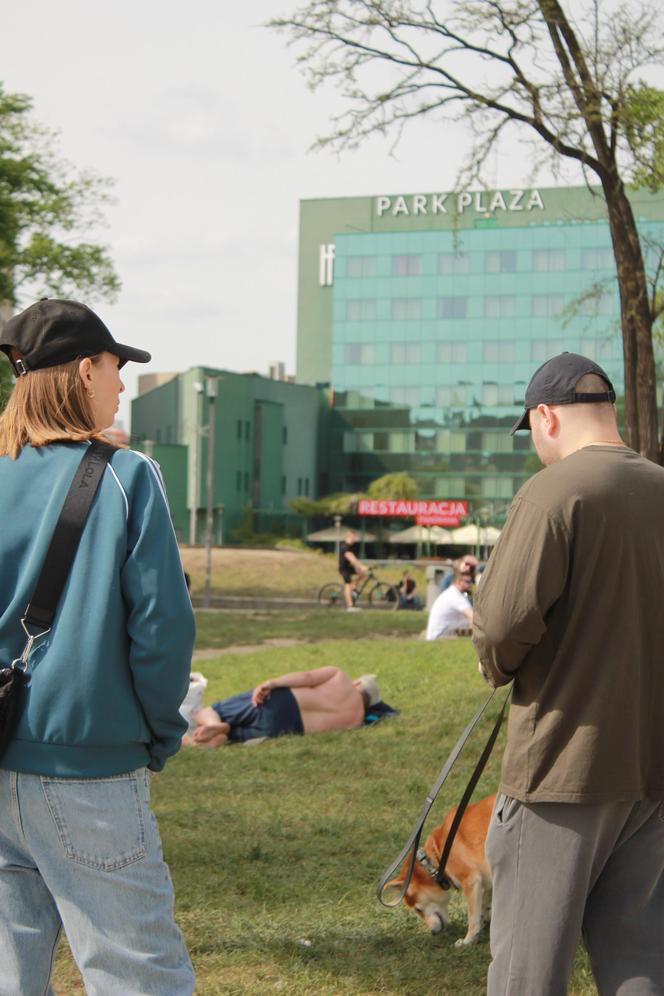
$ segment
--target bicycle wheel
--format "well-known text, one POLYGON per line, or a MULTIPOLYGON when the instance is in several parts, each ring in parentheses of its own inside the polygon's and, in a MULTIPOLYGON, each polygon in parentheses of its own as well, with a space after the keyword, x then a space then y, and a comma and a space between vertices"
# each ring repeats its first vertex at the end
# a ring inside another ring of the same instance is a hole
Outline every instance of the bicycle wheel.
POLYGON ((343 587, 340 583, 332 582, 324 585, 318 592, 318 604, 326 608, 345 607, 345 603, 343 587))
POLYGON ((369 594, 369 602, 371 606, 393 611, 397 609, 399 605, 399 596, 396 587, 386 582, 378 582, 371 590, 369 594))

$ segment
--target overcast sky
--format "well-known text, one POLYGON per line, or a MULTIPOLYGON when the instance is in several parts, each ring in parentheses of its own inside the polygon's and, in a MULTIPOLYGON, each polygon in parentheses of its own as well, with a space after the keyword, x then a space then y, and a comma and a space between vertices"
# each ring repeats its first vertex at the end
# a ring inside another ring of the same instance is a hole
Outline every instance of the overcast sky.
MULTIPOLYGON (((208 0, 119 0, 103 5, 84 0, 22 0, 5 6, 2 18, 2 80, 7 90, 31 94, 37 120, 60 131, 61 152, 79 168, 91 169, 114 178, 116 203, 107 210, 108 226, 100 235, 110 249, 123 285, 117 304, 95 306, 117 339, 152 351, 151 371, 180 370, 199 364, 266 373, 269 361, 282 359, 294 373, 296 314, 298 202, 302 198, 450 190, 466 143, 463 131, 417 125, 407 132, 395 155, 381 138, 341 157, 306 151, 316 136, 325 132, 331 111, 341 109, 335 92, 310 94, 295 64, 295 53, 281 36, 260 26, 270 17, 293 10, 296 0, 252 0, 244 5, 208 0)), ((517 151, 494 164, 494 184, 517 185, 527 180, 524 160, 517 151)), ((120 412, 126 425, 139 367, 125 367, 127 389, 120 412)))

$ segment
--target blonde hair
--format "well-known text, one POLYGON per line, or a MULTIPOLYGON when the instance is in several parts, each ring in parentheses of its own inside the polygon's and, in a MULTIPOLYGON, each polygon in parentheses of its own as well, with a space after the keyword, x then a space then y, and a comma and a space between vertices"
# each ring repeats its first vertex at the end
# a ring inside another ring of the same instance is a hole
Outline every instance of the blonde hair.
MULTIPOLYGON (((23 447, 28 444, 36 447, 63 440, 81 441, 97 436, 92 410, 79 371, 80 358, 64 364, 32 371, 18 378, 5 408, 0 417, 0 456, 9 455, 15 460, 23 447)), ((100 357, 89 357, 96 363, 100 357)))

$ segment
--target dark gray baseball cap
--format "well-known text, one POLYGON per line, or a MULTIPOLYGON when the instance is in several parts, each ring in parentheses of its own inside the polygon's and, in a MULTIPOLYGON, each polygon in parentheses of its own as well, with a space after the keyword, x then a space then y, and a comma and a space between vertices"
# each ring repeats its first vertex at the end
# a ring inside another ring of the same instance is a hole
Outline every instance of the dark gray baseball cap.
POLYGON ((541 404, 556 405, 566 404, 614 402, 616 397, 612 383, 603 369, 593 361, 581 355, 569 352, 565 352, 550 359, 540 366, 531 379, 525 394, 524 411, 511 429, 511 435, 520 430, 530 431, 529 410, 541 404), (607 383, 607 391, 599 393, 577 393, 576 384, 585 374, 596 374, 607 383))
POLYGON ((152 359, 149 352, 116 342, 105 324, 88 306, 78 302, 44 298, 12 317, 0 331, 0 348, 11 358, 11 350, 17 350, 21 357, 18 365, 13 363, 16 374, 21 375, 33 370, 55 366, 82 357, 92 356, 104 352, 109 352, 119 357, 121 366, 128 361, 146 363, 152 359))

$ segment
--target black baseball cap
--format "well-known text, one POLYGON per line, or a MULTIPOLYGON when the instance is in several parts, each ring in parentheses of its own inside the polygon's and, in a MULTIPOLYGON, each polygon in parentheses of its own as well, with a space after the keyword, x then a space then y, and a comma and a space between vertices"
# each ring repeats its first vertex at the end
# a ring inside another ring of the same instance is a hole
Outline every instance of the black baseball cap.
POLYGON ((21 360, 12 363, 17 376, 33 370, 51 367, 79 358, 95 355, 102 352, 109 352, 120 358, 120 367, 129 360, 144 363, 151 361, 151 354, 146 351, 117 343, 101 319, 87 306, 78 302, 44 298, 12 317, 0 331, 0 348, 11 358, 13 348, 20 354, 21 360))
POLYGON ((556 405, 566 404, 614 402, 616 397, 612 383, 603 369, 593 361, 581 355, 569 352, 565 352, 550 359, 540 366, 531 379, 526 390, 524 406, 525 410, 511 429, 511 435, 520 430, 530 430, 529 417, 529 410, 541 404, 556 405), (599 393, 577 393, 576 384, 585 374, 596 374, 607 383, 607 391, 599 393))

